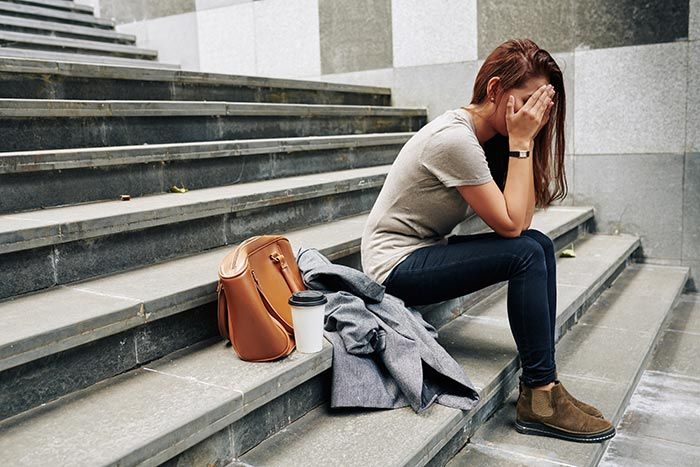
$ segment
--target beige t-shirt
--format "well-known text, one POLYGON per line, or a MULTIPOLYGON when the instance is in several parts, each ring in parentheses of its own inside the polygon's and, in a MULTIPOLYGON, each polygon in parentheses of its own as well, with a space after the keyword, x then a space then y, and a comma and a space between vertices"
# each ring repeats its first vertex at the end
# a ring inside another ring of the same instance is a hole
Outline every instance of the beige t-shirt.
POLYGON ((493 180, 484 151, 476 136, 471 114, 461 108, 446 111, 425 125, 404 144, 390 170, 366 223, 361 242, 361 259, 363 270, 369 277, 382 284, 393 268, 415 250, 427 246, 447 243, 446 236, 473 211, 455 187, 459 185, 479 185, 493 180))

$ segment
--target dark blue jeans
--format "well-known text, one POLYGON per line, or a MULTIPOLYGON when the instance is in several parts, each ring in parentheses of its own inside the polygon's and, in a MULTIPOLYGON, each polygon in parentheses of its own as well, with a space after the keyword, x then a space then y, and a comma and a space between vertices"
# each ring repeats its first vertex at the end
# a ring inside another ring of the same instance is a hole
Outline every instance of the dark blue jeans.
POLYGON ((494 232, 466 235, 455 235, 448 237, 448 244, 424 247, 416 250, 394 268, 383 284, 386 288, 386 292, 404 300, 406 306, 411 306, 435 303, 465 295, 502 281, 508 281, 507 310, 509 323, 519 354, 522 371, 520 379, 524 385, 531 387, 544 385, 555 380, 554 344, 555 340, 556 305, 556 260, 553 242, 546 234, 534 229, 527 229, 517 238, 504 237, 494 232))

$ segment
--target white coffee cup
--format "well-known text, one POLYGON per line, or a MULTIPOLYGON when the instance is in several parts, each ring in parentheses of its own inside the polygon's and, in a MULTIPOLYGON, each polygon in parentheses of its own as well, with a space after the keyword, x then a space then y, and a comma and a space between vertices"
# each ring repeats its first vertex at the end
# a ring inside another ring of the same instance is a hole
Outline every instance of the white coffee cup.
POLYGON ((296 292, 289 298, 288 302, 291 307, 293 327, 297 351, 304 353, 314 353, 322 350, 324 317, 327 300, 324 294, 318 291, 308 290, 296 292))

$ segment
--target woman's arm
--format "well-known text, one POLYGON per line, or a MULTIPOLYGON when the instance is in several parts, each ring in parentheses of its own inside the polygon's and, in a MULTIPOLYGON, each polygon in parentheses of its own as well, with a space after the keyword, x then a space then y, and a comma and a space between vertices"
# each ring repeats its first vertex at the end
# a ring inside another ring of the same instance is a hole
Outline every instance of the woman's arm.
MULTIPOLYGON (((525 219, 521 230, 525 230, 529 228, 532 218, 534 214, 535 206, 536 201, 534 187, 534 180, 533 165, 529 165, 529 174, 528 179, 530 182, 528 186, 528 199, 525 219)), ((530 148, 529 148, 531 156, 529 157, 533 157, 534 140, 531 140, 530 143, 530 148)))

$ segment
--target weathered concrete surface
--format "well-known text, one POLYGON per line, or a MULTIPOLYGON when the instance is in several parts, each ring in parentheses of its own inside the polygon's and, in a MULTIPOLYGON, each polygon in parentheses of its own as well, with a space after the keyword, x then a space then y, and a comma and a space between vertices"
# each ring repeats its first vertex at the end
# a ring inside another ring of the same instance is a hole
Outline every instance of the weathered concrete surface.
POLYGON ((700 368, 697 364, 697 357, 700 346, 700 296, 696 292, 681 295, 681 300, 671 312, 671 318, 649 364, 645 370, 622 418, 617 428, 617 435, 611 440, 599 465, 605 467, 653 465, 658 466, 673 465, 682 466, 700 465, 700 368))

